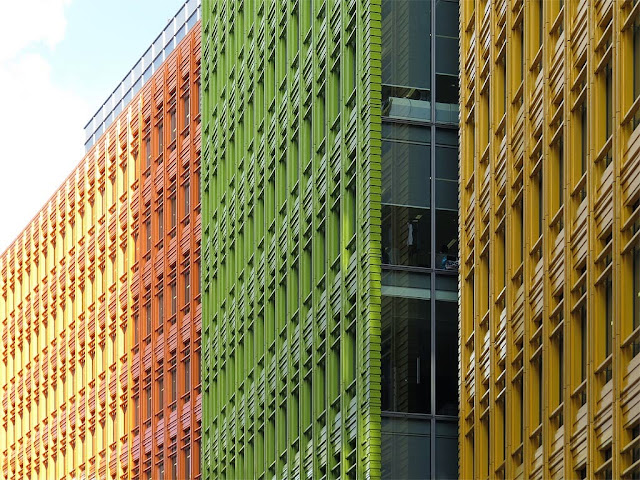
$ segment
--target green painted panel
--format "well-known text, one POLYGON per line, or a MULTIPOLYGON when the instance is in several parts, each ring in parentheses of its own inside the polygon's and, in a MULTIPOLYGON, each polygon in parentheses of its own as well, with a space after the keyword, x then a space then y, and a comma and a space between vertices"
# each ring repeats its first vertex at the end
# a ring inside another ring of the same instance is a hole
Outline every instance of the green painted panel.
POLYGON ((380 474, 380 329, 381 51, 380 0, 259 0, 203 1, 202 79, 203 95, 202 127, 203 393, 203 478, 378 478, 380 474))

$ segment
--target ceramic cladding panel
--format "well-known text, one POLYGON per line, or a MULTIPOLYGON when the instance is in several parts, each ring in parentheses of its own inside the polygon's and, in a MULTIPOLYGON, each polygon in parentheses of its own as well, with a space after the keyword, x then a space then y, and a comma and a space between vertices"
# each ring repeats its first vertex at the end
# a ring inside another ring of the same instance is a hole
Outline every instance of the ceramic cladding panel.
POLYGON ((203 161, 202 165, 203 343, 203 478, 375 478, 380 476, 380 338, 381 50, 380 0, 294 1, 237 1, 203 3, 203 161))
POLYGON ((637 2, 605 0, 562 1, 480 0, 461 3, 461 75, 460 230, 461 336, 460 474, 465 478, 636 478, 640 473, 640 403, 640 355, 640 250, 638 242, 640 184, 639 177, 640 9, 637 2))
POLYGON ((1 416, 0 441, 2 478, 23 479, 80 478, 120 479, 155 478, 199 478, 200 397, 199 200, 200 131, 199 65, 200 61, 200 26, 198 22, 98 140, 79 165, 12 245, 0 257, 0 357, 1 416), (140 396, 148 387, 152 393, 149 399, 140 396))

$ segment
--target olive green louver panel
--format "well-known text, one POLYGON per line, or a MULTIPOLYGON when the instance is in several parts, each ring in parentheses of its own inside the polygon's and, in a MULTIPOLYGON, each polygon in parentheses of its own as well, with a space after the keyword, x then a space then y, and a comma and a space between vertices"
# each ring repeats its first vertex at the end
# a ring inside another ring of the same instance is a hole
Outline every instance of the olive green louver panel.
POLYGON ((381 49, 380 0, 203 1, 202 77, 203 93, 202 133, 203 366, 203 479, 242 478, 378 478, 380 474, 380 261, 381 49))

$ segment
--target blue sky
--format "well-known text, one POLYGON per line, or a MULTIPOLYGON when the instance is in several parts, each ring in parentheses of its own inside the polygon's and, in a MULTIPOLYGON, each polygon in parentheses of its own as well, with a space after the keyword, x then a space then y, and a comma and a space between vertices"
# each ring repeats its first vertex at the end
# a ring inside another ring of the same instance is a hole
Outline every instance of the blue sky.
POLYGON ((185 0, 27 0, 18 2, 14 0, 0 0, 0 126, 0 205, 0 253, 7 248, 81 160, 84 153, 84 126, 172 17, 178 12, 185 0))

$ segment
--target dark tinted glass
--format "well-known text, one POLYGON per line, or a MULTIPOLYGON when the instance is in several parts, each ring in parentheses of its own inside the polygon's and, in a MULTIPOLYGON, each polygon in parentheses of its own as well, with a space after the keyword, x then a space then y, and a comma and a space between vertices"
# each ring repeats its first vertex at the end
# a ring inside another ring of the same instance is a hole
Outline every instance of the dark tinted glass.
POLYGON ((442 301, 436 300, 436 308, 435 327, 436 363, 435 367, 436 375, 436 413, 440 415, 457 415, 458 371, 458 338, 457 334, 458 312, 457 301, 442 301))
POLYGON ((431 243, 431 231, 430 227, 431 217, 430 209, 387 205, 382 205, 382 263, 385 264, 424 267, 430 267, 431 243))
POLYGON ((438 421, 436 424, 435 453, 436 451, 435 462, 436 479, 458 479, 458 474, 457 464, 458 450, 457 423, 453 422, 448 422, 438 421))
POLYGON ((431 350, 430 301, 397 297, 382 297, 382 410, 412 413, 430 413, 430 384, 431 380, 430 367, 431 350))
POLYGON ((431 192, 430 183, 431 157, 429 144, 419 144, 385 141, 383 145, 383 153, 382 160, 383 164, 382 181, 382 202, 397 205, 407 205, 425 207, 429 207, 431 192))
POLYGON ((410 1, 382 0, 382 69, 382 83, 397 86, 408 86, 420 89, 430 89, 431 66, 430 44, 431 28, 431 0, 414 0, 410 1))
POLYGON ((382 466, 381 479, 429 479, 431 466, 430 443, 430 421, 398 418, 382 417, 382 436, 381 440, 382 466))

